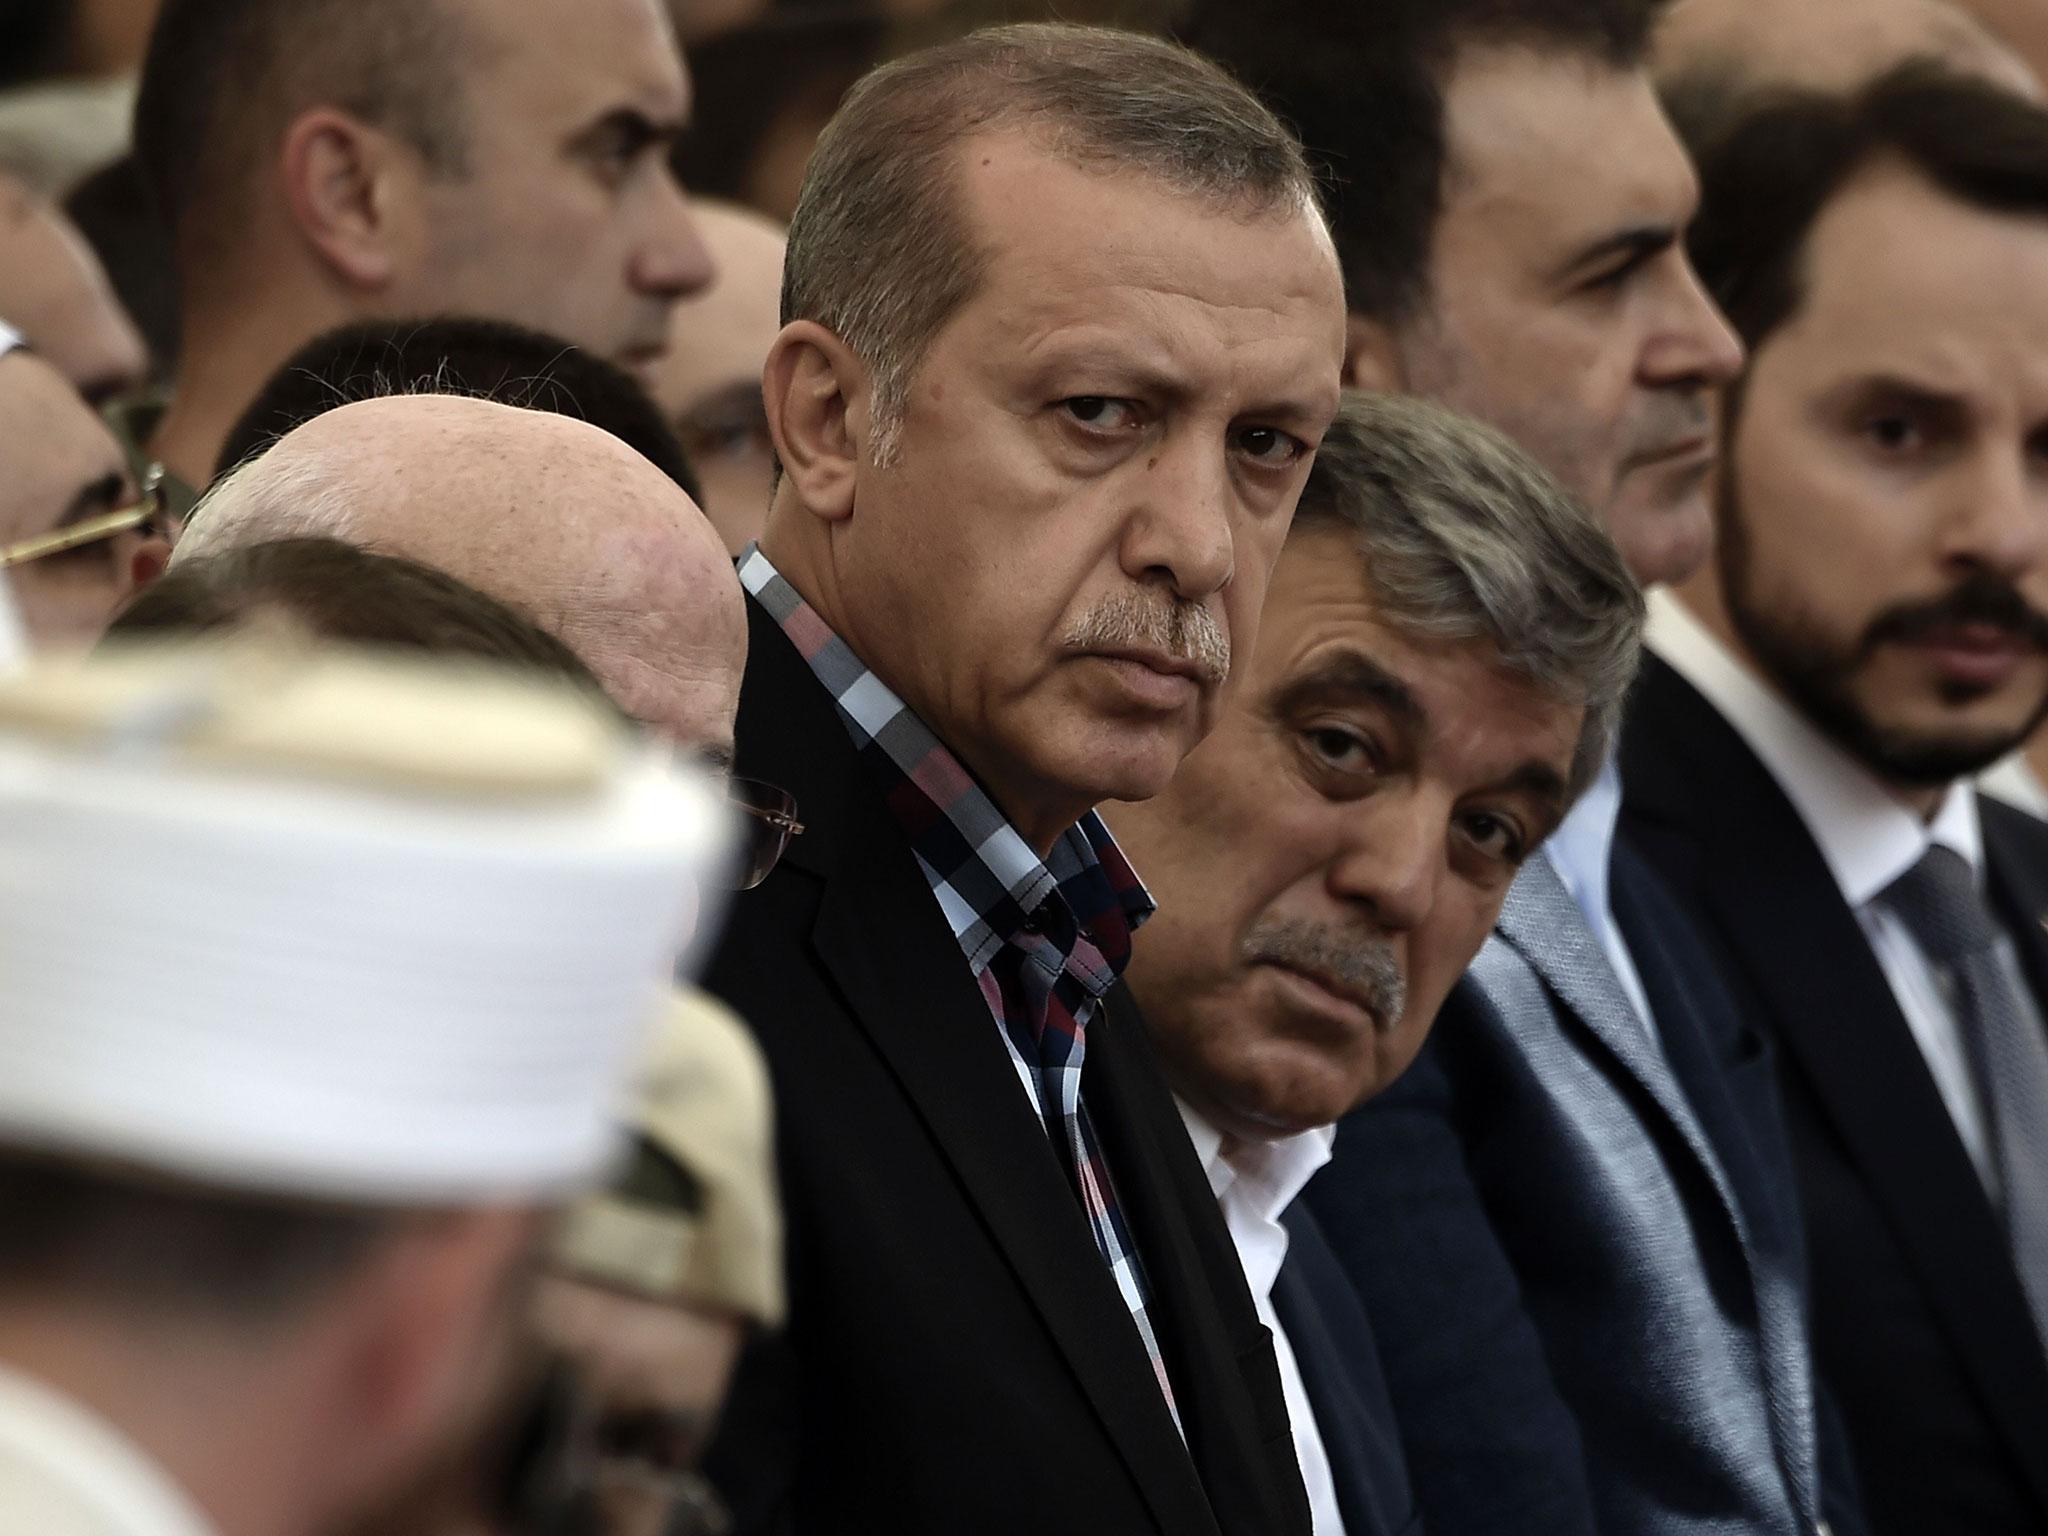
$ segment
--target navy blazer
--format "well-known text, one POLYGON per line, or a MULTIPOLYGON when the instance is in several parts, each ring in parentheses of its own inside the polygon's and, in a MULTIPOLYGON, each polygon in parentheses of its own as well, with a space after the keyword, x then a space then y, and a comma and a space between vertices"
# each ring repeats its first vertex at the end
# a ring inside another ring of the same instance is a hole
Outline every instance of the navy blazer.
POLYGON ((1298 1199, 1281 1217, 1290 1243, 1272 1293, 1273 1307, 1294 1354, 1329 1463, 1346 1536, 1421 1536, 1423 1526, 1410 1483, 1375 1338, 1363 1306, 1306 1202, 1298 1199))
POLYGON ((1423 1519, 1444 1536, 1710 1536, 1810 1533, 1824 1517, 1839 1536, 1862 1529, 1850 1473, 1814 1404, 1801 1239, 1767 1047, 1732 1008, 1713 956, 1650 871, 1622 845, 1614 857, 1613 902, 1649 994, 1659 1039, 1651 1040, 1570 896, 1545 860, 1524 870, 1494 936, 1451 999, 1411 1072, 1344 1122, 1333 1161, 1306 1194, 1375 1325, 1423 1519))
MULTIPOLYGON (((1753 1018, 1775 1038, 1815 1274, 1816 1341, 1822 1376, 1841 1408, 1864 1480, 1871 1526, 1886 1536, 2041 1536, 2048 1531, 2048 1367, 2000 1226, 1862 928, 1796 809, 1749 746, 1708 701, 1666 664, 1652 660, 1636 691, 1625 741, 1625 826, 1727 952, 1753 1018)), ((2039 998, 2048 995, 2048 826, 2009 808, 1981 801, 1991 895, 2015 937, 2039 998)))

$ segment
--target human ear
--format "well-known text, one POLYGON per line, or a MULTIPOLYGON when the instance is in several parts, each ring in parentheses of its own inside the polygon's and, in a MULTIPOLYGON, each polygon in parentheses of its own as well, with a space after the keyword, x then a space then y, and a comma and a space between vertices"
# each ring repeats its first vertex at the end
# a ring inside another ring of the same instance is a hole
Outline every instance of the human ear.
POLYGON ((1384 322, 1356 312, 1347 313, 1345 351, 1341 379, 1344 388, 1397 393, 1404 388, 1405 379, 1392 329, 1384 322))
POLYGON ((853 513, 869 389, 868 370, 837 335, 813 321, 796 321, 785 327, 773 344, 764 371, 764 397, 769 429, 782 470, 807 510, 831 522, 853 513))
POLYGON ((398 142, 347 113, 325 107, 302 113, 287 129, 278 168, 294 225, 328 271, 354 289, 379 292, 392 283, 398 269, 394 241, 398 199, 403 191, 402 159, 398 142))

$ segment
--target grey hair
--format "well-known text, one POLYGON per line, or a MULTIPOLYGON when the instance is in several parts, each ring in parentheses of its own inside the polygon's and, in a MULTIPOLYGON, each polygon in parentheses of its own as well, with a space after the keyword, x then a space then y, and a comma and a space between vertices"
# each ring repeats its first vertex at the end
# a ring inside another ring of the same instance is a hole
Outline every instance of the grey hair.
POLYGON ((284 539, 317 537, 356 543, 361 521, 352 491, 337 479, 333 465, 311 458, 279 460, 265 454, 246 462, 217 483, 194 509, 172 555, 171 567, 252 545, 284 539))
POLYGON ((1432 640, 1485 639, 1496 648, 1501 666, 1556 699, 1584 705, 1586 713, 1569 786, 1578 795, 1598 774, 1613 750, 1625 701, 1640 659, 1646 602, 1612 541, 1595 516, 1501 433, 1418 397, 1351 393, 1321 446, 1296 512, 1295 531, 1332 527, 1354 533, 1379 615, 1400 632, 1432 640))
POLYGON ((1052 152, 1085 169, 1140 172, 1180 191, 1256 216, 1278 208, 1318 209, 1315 181, 1297 141, 1272 113, 1218 67, 1174 43, 1108 29, 1045 23, 989 28, 884 65, 857 84, 819 138, 789 228, 782 303, 782 320, 811 319, 832 332, 862 360, 872 376, 871 459, 881 466, 893 461, 912 376, 939 330, 979 287, 986 261, 961 210, 955 161, 962 142, 993 131, 1027 131, 1052 152))

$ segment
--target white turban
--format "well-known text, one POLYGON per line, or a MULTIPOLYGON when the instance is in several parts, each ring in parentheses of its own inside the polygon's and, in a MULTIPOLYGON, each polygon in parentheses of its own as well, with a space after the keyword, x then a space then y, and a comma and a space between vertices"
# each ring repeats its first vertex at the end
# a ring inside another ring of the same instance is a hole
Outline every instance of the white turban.
POLYGON ((596 1175, 608 1159, 631 1071, 727 841, 722 802, 698 777, 638 743, 597 706, 564 686, 505 670, 289 648, 249 641, 162 648, 39 666, 0 683, 0 1142, 121 1161, 216 1185, 378 1204, 461 1202, 565 1190, 596 1175))

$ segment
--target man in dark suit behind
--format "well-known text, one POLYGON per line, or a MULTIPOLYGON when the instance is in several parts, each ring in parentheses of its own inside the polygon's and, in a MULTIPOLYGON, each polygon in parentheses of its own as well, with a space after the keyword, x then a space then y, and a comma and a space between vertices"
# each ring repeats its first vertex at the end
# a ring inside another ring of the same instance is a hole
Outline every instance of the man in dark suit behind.
POLYGON ((1273 579, 1254 660, 1219 724, 1157 798, 1112 810, 1115 829, 1149 873, 1162 910, 1135 943, 1130 979, 1276 1345, 1317 1536, 1401 1536, 1421 1529, 1369 1317, 1299 1193, 1328 1158, 1339 1118, 1406 1068, 1446 995, 1488 934, 1514 876, 1606 756, 1638 654, 1643 601, 1613 545, 1589 513, 1497 433, 1414 397, 1353 394, 1325 439, 1273 579))
POLYGON ((1800 97, 1699 127, 1704 206, 1691 240, 1698 266, 1754 352, 1749 376, 1725 408, 1720 556, 1700 578, 1657 606, 1654 650, 1625 738, 1627 819, 1638 844, 1722 941, 1754 1018, 1775 1036, 1810 1238, 1819 1365, 1847 1421, 1874 1528, 1891 1536, 2040 1536, 2048 1515, 2048 827, 1975 795, 1971 776, 2023 740, 2048 708, 2048 112, 1992 88, 1907 70, 1847 98, 1800 97))
POLYGON ((737 772, 787 786, 805 826, 771 880, 740 899, 708 979, 757 1029, 775 1077, 791 1263, 784 1408, 797 1416, 790 1463, 726 1478, 750 1525, 806 1532, 1269 1534, 1308 1529, 1275 1362, 1212 1199, 1144 1038, 1103 1010, 1151 901, 1090 807, 1157 793, 1212 722, 1232 651, 1245 649, 1316 444, 1336 411, 1342 338, 1341 279, 1298 147, 1274 119, 1216 69, 1165 43, 1084 29, 1027 26, 982 33, 885 67, 852 93, 819 144, 789 236, 783 329, 767 364, 764 391, 782 473, 762 544, 741 559, 752 637, 737 734, 737 772))

